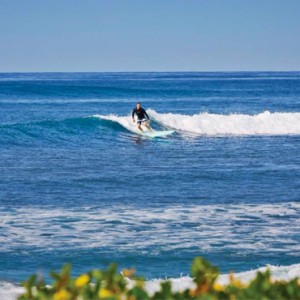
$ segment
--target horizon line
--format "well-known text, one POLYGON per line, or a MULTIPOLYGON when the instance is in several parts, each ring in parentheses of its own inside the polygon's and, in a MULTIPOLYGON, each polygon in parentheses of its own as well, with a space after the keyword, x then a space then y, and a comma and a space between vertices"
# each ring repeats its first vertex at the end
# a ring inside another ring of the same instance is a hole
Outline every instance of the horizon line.
POLYGON ((0 71, 0 74, 9 74, 15 73, 19 74, 32 73, 253 73, 257 72, 264 73, 287 73, 287 72, 291 73, 295 73, 300 72, 300 68, 299 70, 248 70, 242 70, 234 71, 236 70, 228 71, 230 70, 224 71, 0 71))

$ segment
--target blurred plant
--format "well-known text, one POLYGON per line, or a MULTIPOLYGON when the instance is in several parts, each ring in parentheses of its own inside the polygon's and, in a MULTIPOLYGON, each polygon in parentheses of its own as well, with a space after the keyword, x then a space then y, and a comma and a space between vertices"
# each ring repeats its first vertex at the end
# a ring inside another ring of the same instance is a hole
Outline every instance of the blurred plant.
POLYGON ((51 272, 50 274, 53 279, 52 285, 46 285, 43 279, 35 275, 29 277, 27 281, 23 283, 25 290, 23 294, 19 296, 18 300, 129 300, 186 300, 190 299, 201 300, 213 300, 222 299, 226 300, 251 299, 268 300, 285 299, 300 300, 300 279, 295 279, 288 281, 276 281, 272 280, 270 271, 263 272, 258 272, 255 278, 246 285, 234 277, 234 273, 229 275, 229 285, 222 285, 217 282, 219 272, 217 268, 204 259, 198 257, 194 259, 191 269, 191 273, 194 279, 195 287, 179 292, 173 292, 171 281, 163 281, 160 286, 160 290, 150 296, 144 288, 144 279, 135 276, 135 270, 126 269, 119 273, 116 264, 112 264, 105 270, 93 270, 87 273, 79 275, 76 279, 71 277, 71 267, 68 263, 61 269, 60 273, 51 272), (132 279, 132 283, 129 288, 128 278, 132 279))

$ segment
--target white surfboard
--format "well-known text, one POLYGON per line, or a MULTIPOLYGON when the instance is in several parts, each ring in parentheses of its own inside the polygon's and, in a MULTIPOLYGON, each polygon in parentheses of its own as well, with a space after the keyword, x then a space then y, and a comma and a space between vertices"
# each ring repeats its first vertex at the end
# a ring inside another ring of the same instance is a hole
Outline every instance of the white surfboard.
POLYGON ((146 130, 148 131, 139 131, 138 133, 144 136, 145 136, 153 138, 160 137, 164 137, 174 133, 176 131, 172 130, 158 131, 155 130, 151 131, 146 130))

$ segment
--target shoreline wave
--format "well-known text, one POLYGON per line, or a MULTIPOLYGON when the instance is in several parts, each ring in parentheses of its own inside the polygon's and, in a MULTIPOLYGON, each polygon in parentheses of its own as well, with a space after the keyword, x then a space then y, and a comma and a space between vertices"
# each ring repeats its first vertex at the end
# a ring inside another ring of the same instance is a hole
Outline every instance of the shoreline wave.
MULTIPOLYGON (((269 265, 259 268, 255 270, 251 270, 234 274, 235 278, 240 280, 241 282, 245 283, 249 282, 256 277, 257 272, 265 272, 268 268, 271 272, 273 279, 280 281, 286 281, 291 280, 296 278, 300 278, 300 264, 295 264, 287 266, 277 266, 269 265)), ((185 290, 185 289, 194 287, 193 279, 189 276, 182 276, 177 278, 154 279, 145 281, 145 289, 151 296, 160 289, 160 284, 168 279, 172 284, 172 288, 173 292, 177 292, 185 290)), ((5 281, 0 281, 0 299, 11 300, 17 300, 17 297, 24 292, 24 288, 17 284, 5 281)), ((229 278, 230 274, 221 274, 217 281, 220 284, 225 285, 229 283, 229 278)), ((134 284, 133 280, 127 279, 129 288, 130 286, 131 288, 134 284)))

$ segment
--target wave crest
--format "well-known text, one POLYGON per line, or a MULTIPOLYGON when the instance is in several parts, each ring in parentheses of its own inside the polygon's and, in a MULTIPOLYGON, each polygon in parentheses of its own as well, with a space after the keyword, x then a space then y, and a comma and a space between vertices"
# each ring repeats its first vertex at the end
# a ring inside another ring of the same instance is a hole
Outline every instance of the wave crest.
POLYGON ((161 114, 156 112, 155 110, 149 109, 148 112, 150 116, 163 125, 181 131, 202 135, 300 135, 300 113, 272 113, 268 111, 255 115, 235 114, 226 115, 203 113, 192 115, 186 115, 169 113, 161 114))

